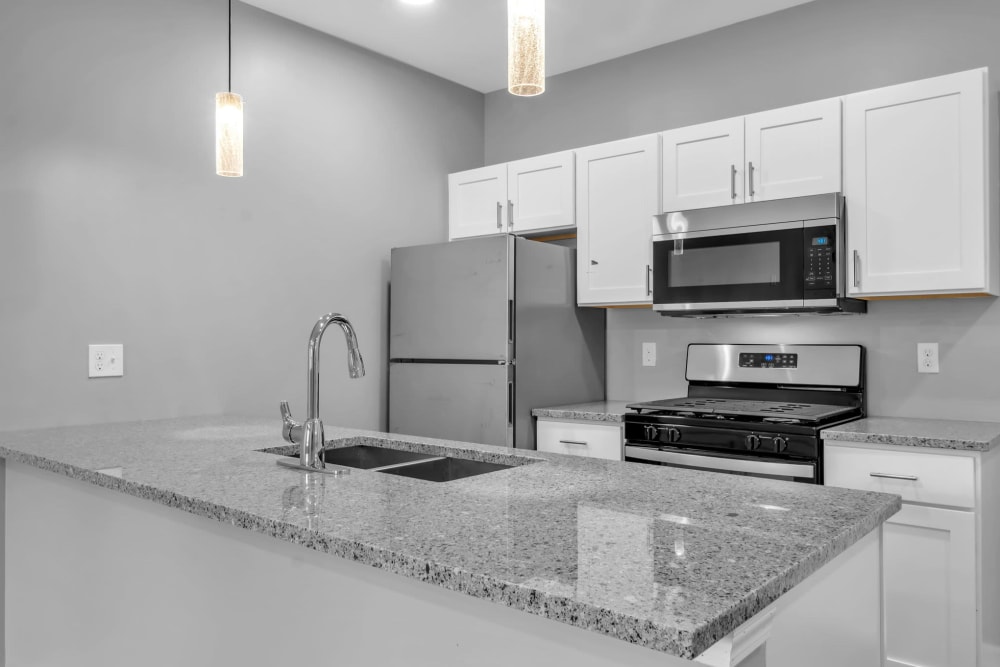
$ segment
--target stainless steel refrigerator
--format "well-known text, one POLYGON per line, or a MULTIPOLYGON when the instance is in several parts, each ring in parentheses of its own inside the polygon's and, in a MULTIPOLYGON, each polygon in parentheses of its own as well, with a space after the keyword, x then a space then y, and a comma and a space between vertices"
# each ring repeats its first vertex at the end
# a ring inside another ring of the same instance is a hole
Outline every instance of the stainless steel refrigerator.
POLYGON ((532 408, 604 399, 605 384, 605 310, 576 307, 574 249, 510 236, 496 236, 391 250, 389 365, 389 432, 535 449, 532 408))

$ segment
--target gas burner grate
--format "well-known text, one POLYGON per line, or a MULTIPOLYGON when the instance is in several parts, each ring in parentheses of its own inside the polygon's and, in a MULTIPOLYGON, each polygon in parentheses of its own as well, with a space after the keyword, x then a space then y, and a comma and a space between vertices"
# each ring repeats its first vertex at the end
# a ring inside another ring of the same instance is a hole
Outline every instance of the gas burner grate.
POLYGON ((780 419, 786 423, 817 422, 852 411, 850 407, 823 404, 713 398, 695 398, 685 397, 632 405, 628 406, 641 412, 722 419, 745 418, 780 419))

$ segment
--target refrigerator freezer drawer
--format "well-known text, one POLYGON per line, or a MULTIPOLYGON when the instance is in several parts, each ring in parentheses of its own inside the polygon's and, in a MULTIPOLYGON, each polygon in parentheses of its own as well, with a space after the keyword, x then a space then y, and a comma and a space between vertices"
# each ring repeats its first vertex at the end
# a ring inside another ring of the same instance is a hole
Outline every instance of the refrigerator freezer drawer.
POLYGON ((487 364, 391 363, 389 371, 389 431, 394 433, 512 447, 513 439, 512 412, 512 388, 510 366, 487 364))

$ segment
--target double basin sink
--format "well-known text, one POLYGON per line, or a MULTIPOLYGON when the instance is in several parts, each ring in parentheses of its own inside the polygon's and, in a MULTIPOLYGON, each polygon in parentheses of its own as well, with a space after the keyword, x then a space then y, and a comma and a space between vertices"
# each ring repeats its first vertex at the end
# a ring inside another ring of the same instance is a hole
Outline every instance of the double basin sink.
MULTIPOLYGON (((507 464, 490 462, 447 456, 441 456, 407 450, 367 445, 351 445, 325 448, 320 454, 324 462, 328 465, 382 472, 388 474, 435 482, 446 482, 506 469, 532 461, 532 459, 511 457, 511 463, 507 464)), ((284 447, 279 450, 268 450, 273 453, 290 454, 284 447)))

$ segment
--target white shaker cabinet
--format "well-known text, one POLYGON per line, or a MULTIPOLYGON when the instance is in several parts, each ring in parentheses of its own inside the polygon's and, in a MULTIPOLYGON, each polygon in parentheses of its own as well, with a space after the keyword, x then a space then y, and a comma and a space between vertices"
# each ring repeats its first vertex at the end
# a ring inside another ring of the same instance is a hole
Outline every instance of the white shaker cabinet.
POLYGON ((500 233, 506 232, 507 190, 507 164, 501 164, 450 174, 448 178, 449 196, 449 240, 500 233))
POLYGON ((449 194, 449 240, 494 234, 510 233, 519 234, 571 229, 575 226, 574 204, 574 158, 572 150, 450 174, 448 178, 449 194))
POLYGON ((744 201, 744 117, 729 119, 676 129, 662 133, 663 212, 668 212, 720 206, 744 201))
POLYGON ((685 210, 841 191, 842 186, 841 135, 841 99, 829 99, 663 132, 663 212, 685 210))
POLYGON ((950 294, 997 294, 995 223, 989 213, 989 198, 987 70, 979 69, 850 95, 845 98, 845 193, 847 209, 848 291, 851 296, 904 296, 950 294))
POLYGON ((654 216, 660 211, 660 135, 652 134, 584 148, 576 150, 577 200, 577 300, 579 305, 643 305, 651 303, 651 239, 654 216))
POLYGON ((761 201, 834 192, 840 192, 842 187, 841 138, 841 99, 835 98, 763 112, 747 116, 745 122, 747 177, 746 201, 761 201))
POLYGON ((574 152, 568 151, 559 153, 529 158, 508 163, 507 168, 508 197, 510 232, 515 234, 534 233, 570 229, 575 226, 575 173, 574 152))
POLYGON ((904 507, 883 525, 884 641, 887 667, 992 667, 991 646, 983 645, 984 606, 995 616, 999 604, 994 563, 989 562, 997 544, 997 494, 993 489, 999 480, 1000 462, 993 452, 918 451, 910 448, 827 441, 824 445, 825 485, 900 494, 904 507))

